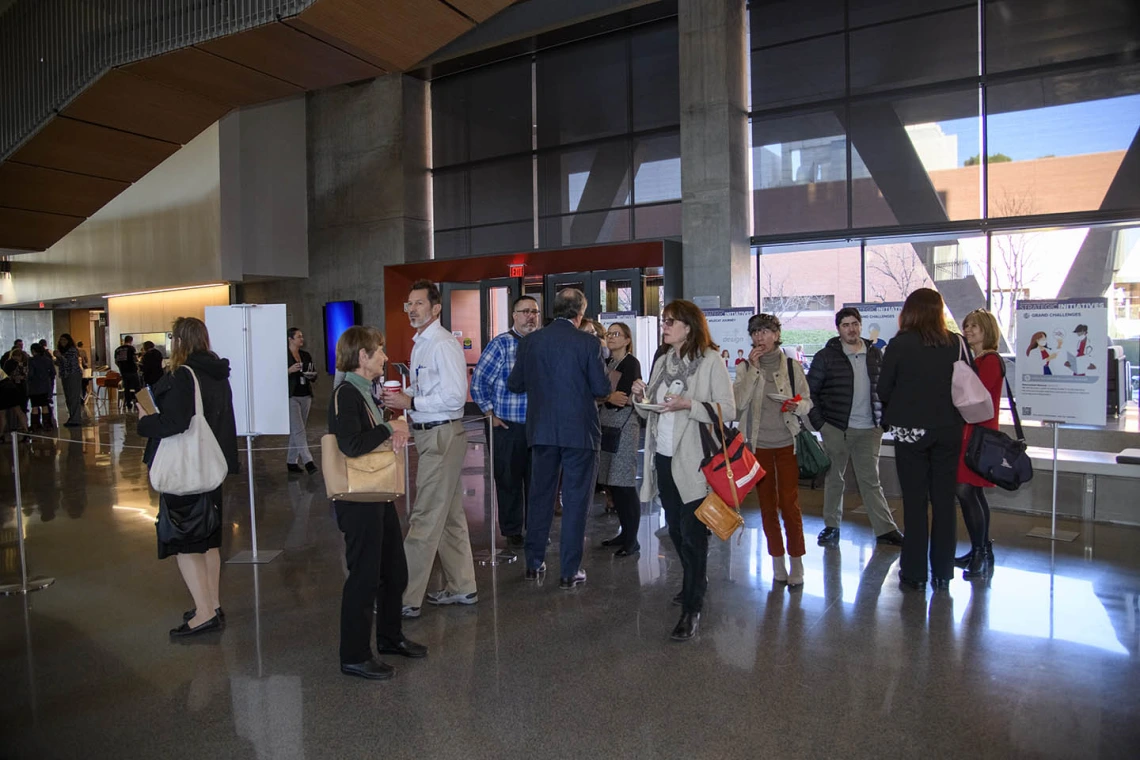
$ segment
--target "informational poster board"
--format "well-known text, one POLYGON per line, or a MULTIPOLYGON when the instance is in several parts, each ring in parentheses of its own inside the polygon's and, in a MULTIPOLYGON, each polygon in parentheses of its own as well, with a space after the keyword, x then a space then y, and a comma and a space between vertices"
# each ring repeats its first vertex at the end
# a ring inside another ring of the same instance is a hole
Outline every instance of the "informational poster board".
POLYGON ((286 360, 287 344, 286 306, 282 304, 243 304, 227 306, 209 306, 205 308, 205 319, 213 350, 220 356, 229 360, 231 370, 230 381, 238 436, 263 435, 287 435, 289 431, 288 381, 286 360))
POLYGON ((843 307, 854 307, 858 309, 862 318, 862 337, 871 341, 873 345, 881 349, 885 349, 888 343, 898 333, 898 318, 905 303, 899 302, 865 303, 844 303, 843 307))
POLYGON ((1056 300, 1021 300, 1016 303, 1016 398, 1022 418, 1070 424, 1102 426, 1106 424, 1108 319, 1108 305, 1106 297, 1056 300))
POLYGON ((709 309, 704 311, 713 343, 719 345, 722 358, 725 362, 731 377, 735 381, 737 364, 745 364, 752 345, 747 329, 748 321, 756 312, 749 307, 723 309, 709 309))

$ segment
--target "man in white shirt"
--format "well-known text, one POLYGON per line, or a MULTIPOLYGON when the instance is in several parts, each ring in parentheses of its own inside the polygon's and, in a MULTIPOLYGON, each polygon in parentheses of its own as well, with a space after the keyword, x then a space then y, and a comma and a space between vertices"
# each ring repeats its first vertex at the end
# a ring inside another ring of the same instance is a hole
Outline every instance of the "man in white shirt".
POLYGON ((409 528, 404 544, 410 578, 403 596, 404 618, 418 617, 437 552, 442 569, 444 588, 425 595, 429 603, 436 605, 477 603, 476 582, 466 517, 463 509, 460 479, 467 443, 461 420, 467 395, 467 372, 461 347, 451 333, 440 325, 441 301, 439 288, 427 279, 414 282, 404 308, 416 333, 411 358, 411 383, 406 392, 385 390, 384 403, 388 409, 408 409, 418 456, 417 495, 409 516, 409 528))

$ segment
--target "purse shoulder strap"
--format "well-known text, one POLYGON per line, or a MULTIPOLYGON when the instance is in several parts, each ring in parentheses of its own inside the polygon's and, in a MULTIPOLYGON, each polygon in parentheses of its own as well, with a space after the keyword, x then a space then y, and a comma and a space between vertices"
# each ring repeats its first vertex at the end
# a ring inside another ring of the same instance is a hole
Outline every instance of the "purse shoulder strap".
POLYGON ((200 386, 199 382, 194 371, 187 365, 181 365, 191 374, 194 388, 195 406, 195 414, 204 418, 204 408, 200 386))
POLYGON ((739 509, 740 505, 740 501, 735 482, 735 478, 733 473, 730 453, 727 448, 727 444, 724 432, 724 426, 721 405, 716 402, 717 420, 717 428, 721 442, 725 460, 725 464, 731 491, 735 508, 739 509))
POLYGON ((1011 388, 1006 370, 1005 360, 998 354, 998 359, 1000 363, 1004 383, 1013 419, 1016 437, 1018 441, 1024 442, 1025 439, 1015 398, 1011 388))
MULTIPOLYGON (((343 382, 334 390, 334 415, 339 417, 339 392, 342 387, 346 385, 351 385, 351 383, 343 382)), ((365 409, 370 419, 373 428, 378 426, 370 408, 366 402, 365 409)))

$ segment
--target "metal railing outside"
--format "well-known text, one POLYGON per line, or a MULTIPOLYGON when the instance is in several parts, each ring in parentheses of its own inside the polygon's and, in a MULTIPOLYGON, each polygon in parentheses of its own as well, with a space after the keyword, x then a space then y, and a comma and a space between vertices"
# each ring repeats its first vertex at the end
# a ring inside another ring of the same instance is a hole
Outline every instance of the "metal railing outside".
POLYGON ((8 158, 19 146, 98 77, 112 68, 295 15, 312 4, 313 0, 17 0, 0 13, 0 161, 8 158))

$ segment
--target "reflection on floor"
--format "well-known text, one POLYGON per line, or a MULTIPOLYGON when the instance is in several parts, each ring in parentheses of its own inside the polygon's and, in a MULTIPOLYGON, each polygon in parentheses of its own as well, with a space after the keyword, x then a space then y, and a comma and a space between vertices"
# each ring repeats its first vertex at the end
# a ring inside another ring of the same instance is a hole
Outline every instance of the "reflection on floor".
MULTIPOLYGON (((432 649, 426 661, 395 661, 397 679, 381 684, 344 677, 337 669, 338 608, 343 577, 342 543, 318 477, 286 476, 282 450, 255 455, 259 547, 286 550, 270 565, 225 565, 221 582, 228 626, 223 633, 184 644, 170 643, 166 633, 191 604, 173 563, 155 560, 154 496, 148 489, 133 426, 117 419, 20 448, 30 572, 55 575, 56 585, 32 595, 0 598, 0 757, 155 757, 168 753, 239 758, 514 757, 1132 757, 1140 743, 1140 530, 1080 524, 1077 542, 1056 545, 1022 536, 1040 520, 1005 514, 994 518, 998 571, 989 586, 955 579, 948 594, 902 592, 896 582, 898 551, 878 547, 853 498, 838 548, 817 548, 821 493, 802 489, 809 548, 802 592, 774 584, 755 509, 739 542, 711 542, 707 607, 699 640, 681 645, 667 640, 679 610, 669 604, 680 585, 680 567, 654 504, 644 508, 640 558, 619 559, 597 545, 617 530, 616 519, 595 508, 588 526, 587 585, 571 592, 557 590, 557 551, 545 584, 524 583, 522 563, 478 568, 480 603, 468 608, 428 608, 405 632, 432 649)), ((0 447, 0 583, 18 579, 10 443, 0 447)), ((244 474, 226 484, 224 557, 250 547, 250 521, 244 474)), ((475 549, 487 548, 482 445, 471 444, 463 485, 475 549)), ((258 448, 285 446, 282 438, 258 439, 258 448)))

